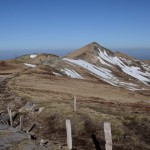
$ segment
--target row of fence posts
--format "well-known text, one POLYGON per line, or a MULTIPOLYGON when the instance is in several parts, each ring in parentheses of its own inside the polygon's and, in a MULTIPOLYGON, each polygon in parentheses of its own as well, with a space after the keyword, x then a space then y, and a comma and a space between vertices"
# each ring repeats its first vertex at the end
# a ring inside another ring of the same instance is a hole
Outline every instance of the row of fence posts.
MULTIPOLYGON (((108 150, 112 150, 112 141, 111 128, 111 124, 108 122, 104 122, 104 132, 106 144, 105 145, 105 149, 108 150)), ((71 122, 68 118, 66 121, 67 140, 67 146, 69 150, 71 150, 73 148, 72 145, 72 137, 71 126, 71 122)), ((74 112, 78 111, 77 110, 77 100, 75 95, 74 98, 74 104, 73 109, 74 107, 74 112)))
MULTIPOLYGON (((105 145, 105 149, 108 150, 112 150, 112 141, 111 128, 111 124, 108 122, 104 122, 104 132, 106 144, 105 145)), ((72 145, 72 135, 71 126, 71 122, 68 118, 66 121, 66 125, 67 139, 67 146, 69 150, 71 150, 73 148, 72 145)), ((7 108, 10 121, 10 125, 12 128, 13 124, 12 113, 10 108, 9 107, 7 108)), ((20 118, 20 130, 23 131, 23 115, 21 115, 20 118)), ((78 111, 77 110, 77 103, 76 96, 74 96, 74 112, 78 111)))
MULTIPOLYGON (((104 122, 104 131, 106 144, 105 145, 105 149, 108 150, 112 150, 112 139, 111 130, 111 126, 109 122, 104 122)), ((67 146, 69 150, 72 150, 73 146, 72 148, 72 137, 71 126, 71 122, 68 118, 66 121, 66 125, 67 137, 67 146)))

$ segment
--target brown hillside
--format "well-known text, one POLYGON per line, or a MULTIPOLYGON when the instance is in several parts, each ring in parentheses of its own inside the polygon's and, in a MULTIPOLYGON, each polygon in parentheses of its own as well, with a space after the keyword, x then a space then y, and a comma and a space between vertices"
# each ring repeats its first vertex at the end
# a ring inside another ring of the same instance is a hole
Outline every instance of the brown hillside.
POLYGON ((99 47, 101 50, 106 50, 109 54, 114 55, 109 49, 103 47, 97 43, 95 42, 93 42, 89 44, 73 52, 66 55, 65 56, 66 58, 75 59, 81 55, 85 54, 86 53, 96 53, 98 50, 99 47))

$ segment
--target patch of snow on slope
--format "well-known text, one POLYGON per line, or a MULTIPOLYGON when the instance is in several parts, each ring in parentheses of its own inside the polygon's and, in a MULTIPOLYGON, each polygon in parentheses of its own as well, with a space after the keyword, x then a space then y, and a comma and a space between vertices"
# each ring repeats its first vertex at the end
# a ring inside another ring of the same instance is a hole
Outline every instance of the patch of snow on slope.
POLYGON ((62 69, 60 70, 65 72, 65 74, 66 74, 72 78, 85 79, 76 72, 72 69, 71 70, 66 68, 64 70, 62 69))
POLYGON ((137 79, 146 84, 146 82, 150 82, 150 80, 146 77, 144 76, 148 76, 149 73, 146 72, 146 73, 141 72, 137 67, 132 67, 134 66, 128 67, 130 66, 125 66, 125 67, 121 69, 127 74, 137 79))
POLYGON ((23 64, 29 67, 33 67, 32 68, 36 67, 36 65, 25 63, 23 64))
POLYGON ((115 56, 115 57, 108 56, 105 50, 103 53, 99 48, 99 57, 103 59, 105 61, 111 63, 109 64, 117 65, 121 67, 125 66, 125 65, 120 59, 115 56))
POLYGON ((80 60, 74 60, 66 58, 62 59, 72 63, 82 67, 88 70, 96 75, 106 79, 110 79, 114 76, 111 74, 111 71, 105 68, 100 67, 96 67, 96 66, 84 61, 79 59, 80 60))
POLYGON ((52 73, 56 76, 61 76, 61 74, 54 72, 52 73))
POLYGON ((94 74, 92 75, 99 77, 104 81, 114 86, 120 86, 118 87, 122 86, 127 88, 128 89, 133 89, 131 90, 135 89, 134 90, 136 89, 133 87, 137 87, 137 85, 132 83, 124 82, 120 81, 118 78, 111 74, 111 70, 101 67, 96 67, 96 66, 84 61, 79 59, 80 60, 74 60, 66 58, 64 58, 62 59, 73 64, 77 65, 86 69, 92 73, 90 74, 94 74))
POLYGON ((141 88, 143 89, 139 89, 132 87, 128 87, 129 90, 133 91, 137 91, 141 90, 139 91, 143 90, 147 90, 149 89, 141 88))
POLYGON ((128 59, 120 57, 118 58, 125 62, 129 65, 132 64, 131 60, 126 60, 128 59))
POLYGON ((108 65, 106 66, 112 67, 112 66, 104 61, 101 57, 97 57, 99 60, 103 65, 108 65))
POLYGON ((104 60, 107 62, 111 63, 111 64, 119 66, 122 70, 123 72, 141 81, 142 83, 147 84, 147 82, 150 82, 150 79, 148 79, 150 75, 150 73, 146 72, 145 73, 140 70, 140 68, 132 66, 130 67, 131 66, 126 66, 120 59, 115 56, 115 57, 108 56, 105 50, 103 53, 99 48, 99 56, 104 60))
POLYGON ((150 71, 150 66, 146 64, 142 63, 141 63, 143 68, 148 71, 150 71))
POLYGON ((34 58, 38 56, 34 54, 33 54, 29 56, 31 57, 29 58, 34 58))
POLYGON ((94 75, 101 78, 102 80, 114 86, 118 86, 119 81, 116 77, 112 75, 111 70, 101 67, 96 67, 96 66, 82 60, 74 60, 66 58, 63 58, 63 60, 67 61, 73 64, 77 65, 86 69, 92 73, 94 75))

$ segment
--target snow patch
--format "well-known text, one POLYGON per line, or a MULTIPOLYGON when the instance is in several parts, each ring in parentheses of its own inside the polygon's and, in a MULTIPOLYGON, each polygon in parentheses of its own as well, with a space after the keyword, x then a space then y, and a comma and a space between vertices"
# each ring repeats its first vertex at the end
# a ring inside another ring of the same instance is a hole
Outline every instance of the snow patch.
POLYGON ((30 58, 34 58, 38 56, 36 54, 32 54, 31 56, 30 54, 30 58))
POLYGON ((126 60, 128 59, 120 57, 118 58, 125 62, 129 65, 133 64, 132 63, 131 60, 126 60))
MULTIPOLYGON (((63 60, 71 63, 84 68, 91 72, 94 76, 99 77, 104 81, 114 86, 121 87, 125 87, 130 90, 137 90, 137 88, 134 88, 139 86, 133 83, 123 82, 119 80, 116 76, 112 75, 112 74, 111 70, 101 67, 98 67, 94 65, 79 59, 80 60, 74 60, 66 58, 63 58, 63 60)), ((128 66, 124 67, 125 70, 124 71, 126 72, 130 70, 130 71, 132 70, 133 72, 128 72, 128 74, 131 73, 132 75, 136 75, 136 74, 139 70, 141 68, 136 67, 132 67, 129 69, 126 67, 128 66)), ((142 77, 143 77, 144 80, 144 77, 139 74, 138 75, 140 76, 134 76, 139 78, 142 77)), ((116 58, 113 60, 117 60, 116 58)))
POLYGON ((36 65, 25 63, 23 64, 25 65, 32 68, 36 67, 36 65))
POLYGON ((62 68, 61 71, 66 72, 64 73, 72 78, 84 79, 84 78, 72 69, 71 70, 66 68, 63 70, 62 68))
POLYGON ((55 72, 51 72, 56 76, 63 76, 60 74, 55 72))
POLYGON ((150 66, 146 64, 142 63, 141 63, 143 68, 147 71, 150 71, 150 66))
POLYGON ((96 66, 84 61, 79 59, 80 60, 74 60, 66 58, 62 59, 72 63, 82 67, 95 74, 96 75, 106 79, 111 79, 113 77, 110 70, 105 68, 100 67, 96 67, 96 66))
POLYGON ((130 67, 131 66, 126 66, 118 57, 114 56, 115 57, 108 56, 108 55, 105 50, 103 53, 99 48, 99 54, 100 58, 101 58, 105 61, 110 63, 111 64, 119 66, 122 70, 123 72, 139 80, 143 83, 147 85, 148 85, 147 82, 150 82, 149 76, 150 78, 150 73, 146 72, 142 72, 140 68, 132 66, 130 67))
POLYGON ((111 67, 113 66, 109 64, 104 61, 101 57, 97 57, 99 60, 103 65, 107 65, 107 66, 111 67))
POLYGON ((135 91, 147 90, 149 89, 141 88, 143 89, 139 89, 132 87, 128 87, 128 90, 135 91))

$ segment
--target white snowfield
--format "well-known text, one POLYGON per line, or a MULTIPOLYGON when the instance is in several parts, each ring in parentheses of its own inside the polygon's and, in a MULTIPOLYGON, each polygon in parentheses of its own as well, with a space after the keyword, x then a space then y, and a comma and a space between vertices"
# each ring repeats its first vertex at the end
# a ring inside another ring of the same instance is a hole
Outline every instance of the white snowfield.
MULTIPOLYGON (((90 72, 92 72, 90 73, 98 77, 99 77, 106 82, 114 86, 128 85, 128 83, 125 84, 125 83, 126 82, 122 83, 116 78, 118 77, 113 76, 111 70, 101 67, 96 67, 96 66, 82 60, 74 60, 66 58, 64 58, 62 59, 71 63, 82 67, 86 69, 90 72)), ((132 83, 129 83, 129 87, 131 84, 132 83)))
POLYGON ((30 58, 34 58, 38 56, 36 54, 32 54, 31 56, 30 54, 30 58))
POLYGON ((100 67, 96 67, 96 66, 84 61, 79 59, 80 60, 74 60, 66 58, 63 58, 63 60, 65 60, 69 62, 77 65, 82 67, 86 69, 92 73, 94 73, 96 75, 106 79, 111 79, 113 77, 110 70, 109 70, 105 68, 100 67))
POLYGON ((36 67, 36 65, 25 63, 23 64, 25 65, 32 68, 36 67))
MULTIPOLYGON (((123 82, 118 78, 114 75, 112 74, 111 70, 102 67, 98 67, 94 65, 80 59, 76 60, 72 59, 64 58, 62 59, 64 60, 71 63, 84 68, 90 72, 94 75, 99 77, 106 82, 114 86, 124 86, 128 89, 134 90, 138 90, 138 89, 134 87, 137 87, 137 85, 132 83, 123 82)), ((124 73, 125 73, 137 79, 143 83, 147 85, 150 81, 150 73, 146 71, 147 72, 142 72, 140 68, 133 66, 128 66, 123 63, 118 57, 112 57, 107 55, 106 51, 102 52, 99 48, 99 56, 97 57, 101 63, 110 67, 115 67, 112 65, 116 65, 120 67, 124 73)))
POLYGON ((115 65, 119 66, 122 70, 123 72, 141 81, 142 83, 147 84, 147 82, 150 82, 149 76, 150 78, 150 73, 146 71, 147 72, 142 72, 140 68, 132 66, 130 67, 131 66, 126 66, 120 59, 115 56, 116 57, 111 57, 107 55, 106 51, 102 52, 99 48, 99 57, 103 59, 104 61, 109 63, 115 65))
POLYGON ((84 79, 84 78, 72 69, 71 70, 66 68, 64 69, 65 70, 61 69, 62 72, 66 72, 64 73, 72 78, 84 79))

